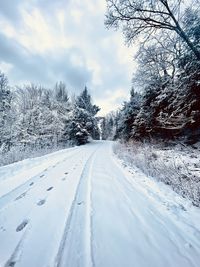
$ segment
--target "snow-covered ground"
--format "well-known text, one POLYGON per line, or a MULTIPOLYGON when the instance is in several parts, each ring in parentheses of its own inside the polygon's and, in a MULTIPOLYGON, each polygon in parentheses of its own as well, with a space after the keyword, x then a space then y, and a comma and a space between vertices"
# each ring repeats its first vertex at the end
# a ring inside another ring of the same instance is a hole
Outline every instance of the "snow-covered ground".
POLYGON ((200 144, 195 144, 195 146, 187 146, 180 143, 175 144, 166 146, 162 143, 154 143, 156 144, 145 142, 147 143, 138 142, 132 141, 134 142, 122 143, 117 142, 114 146, 114 150, 118 157, 123 160, 125 164, 134 167, 132 168, 138 167, 143 173, 149 177, 156 179, 165 183, 169 185, 173 190, 181 195, 186 198, 191 200, 195 206, 200 207, 200 144))
POLYGON ((145 177, 139 170, 123 167, 121 163, 112 153, 112 142, 104 141, 99 141, 82 146, 64 150, 38 158, 30 159, 0 168, 0 266, 41 267, 67 266, 72 267, 130 267, 172 267, 181 266, 186 267, 199 266, 200 258, 200 214, 199 209, 194 207, 175 193, 162 183, 158 183, 145 177))

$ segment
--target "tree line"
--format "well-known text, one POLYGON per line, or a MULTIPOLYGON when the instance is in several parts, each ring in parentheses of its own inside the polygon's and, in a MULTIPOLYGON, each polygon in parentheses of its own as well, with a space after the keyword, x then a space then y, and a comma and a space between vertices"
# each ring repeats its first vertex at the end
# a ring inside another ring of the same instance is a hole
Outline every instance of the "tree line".
POLYGON ((48 89, 34 84, 19 86, 12 88, 9 85, 8 79, 3 72, 0 72, 0 155, 5 154, 13 149, 17 149, 21 151, 29 149, 29 150, 58 147, 64 147, 67 145, 79 145, 87 143, 90 137, 94 139, 99 139, 99 132, 95 116, 99 110, 99 107, 93 104, 89 93, 87 87, 77 96, 69 97, 66 85, 62 82, 57 83, 54 88, 48 89))
POLYGON ((181 139, 190 144, 199 141, 200 135, 200 20, 199 1, 163 0, 141 0, 137 1, 127 0, 122 1, 118 0, 107 0, 106 26, 113 27, 122 29, 128 44, 137 41, 139 48, 136 58, 138 67, 133 76, 130 100, 124 103, 122 108, 114 114, 109 114, 105 119, 103 124, 105 138, 119 138, 127 140, 132 139, 156 138, 169 139, 181 139))

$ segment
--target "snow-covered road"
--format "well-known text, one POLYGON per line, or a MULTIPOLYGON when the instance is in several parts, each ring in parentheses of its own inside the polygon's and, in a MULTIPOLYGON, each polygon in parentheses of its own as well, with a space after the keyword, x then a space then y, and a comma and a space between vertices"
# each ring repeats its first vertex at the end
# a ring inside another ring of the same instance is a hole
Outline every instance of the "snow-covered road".
POLYGON ((112 142, 100 141, 83 146, 64 150, 39 158, 27 160, 0 168, 0 266, 39 267, 125 267, 185 267, 200 266, 200 213, 198 209, 190 206, 186 209, 177 195, 173 191, 168 199, 162 192, 163 188, 153 186, 137 170, 132 174, 122 167, 112 154, 112 142))

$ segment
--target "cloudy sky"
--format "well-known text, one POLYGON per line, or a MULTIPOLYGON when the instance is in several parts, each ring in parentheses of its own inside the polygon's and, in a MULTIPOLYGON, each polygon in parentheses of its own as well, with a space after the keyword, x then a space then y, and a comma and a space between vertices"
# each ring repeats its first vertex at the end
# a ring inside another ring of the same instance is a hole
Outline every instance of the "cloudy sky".
POLYGON ((131 77, 135 66, 133 60, 134 47, 130 48, 126 47, 121 33, 105 29, 104 22, 104 16, 106 8, 106 1, 102 0, 0 0, 0 68, 8 77, 11 85, 22 84, 29 82, 39 83, 45 86, 52 87, 58 81, 65 81, 70 91, 77 94, 87 85, 91 93, 96 104, 100 105, 102 109, 101 114, 104 114, 118 107, 125 100, 129 97, 129 92, 131 85, 131 77))

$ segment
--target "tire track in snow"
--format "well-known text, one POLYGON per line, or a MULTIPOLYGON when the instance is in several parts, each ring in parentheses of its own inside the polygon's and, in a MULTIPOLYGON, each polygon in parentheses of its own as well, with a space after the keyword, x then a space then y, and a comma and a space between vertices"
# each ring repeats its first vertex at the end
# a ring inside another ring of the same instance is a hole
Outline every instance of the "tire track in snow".
MULTIPOLYGON (((131 192, 131 190, 133 194, 135 189, 136 190, 131 182, 129 181, 124 173, 124 171, 120 164, 117 164, 116 159, 113 155, 112 157, 110 152, 110 157, 113 163, 115 164, 116 168, 118 168, 122 171, 124 179, 124 181, 122 181, 118 176, 116 180, 112 178, 113 182, 117 187, 124 197, 124 199, 126 202, 129 209, 133 216, 134 217, 142 224, 144 228, 144 232, 148 233, 152 230, 150 226, 143 221, 145 220, 141 217, 137 211, 137 215, 132 206, 132 202, 131 198, 127 195, 127 192, 131 192)), ((176 225, 173 221, 169 221, 168 224, 161 219, 162 217, 161 213, 160 216, 154 216, 157 215, 150 210, 149 210, 152 214, 152 218, 157 222, 168 235, 167 235, 169 240, 174 246, 174 248, 179 255, 188 263, 188 266, 195 266, 195 264, 192 258, 184 252, 182 251, 182 247, 178 246, 179 242, 175 239, 179 238, 180 239, 182 244, 186 244, 188 243, 186 239, 177 231, 176 230, 176 234, 168 228, 170 222, 170 224, 172 224, 176 225)), ((159 243, 153 238, 155 237, 151 236, 151 244, 156 248, 155 244, 159 243)), ((161 253, 162 251, 158 246, 159 250, 158 252, 161 253)), ((192 248, 195 250, 194 246, 192 248)))
MULTIPOLYGON (((139 214, 134 212, 134 208, 132 207, 132 203, 131 199, 127 194, 127 189, 131 190, 129 188, 125 189, 123 184, 118 180, 111 179, 119 191, 123 195, 124 201, 125 202, 127 203, 127 207, 130 211, 133 217, 137 219, 140 224, 143 225, 143 233, 146 237, 147 242, 152 245, 153 248, 157 250, 158 254, 162 252, 162 249, 156 244, 158 244, 155 239, 153 242, 154 236, 148 234, 151 233, 151 228, 148 224, 144 222, 144 219, 139 216, 139 214)), ((157 221, 162 228, 167 234, 168 232, 168 239, 174 246, 174 248, 178 254, 188 262, 188 266, 193 267, 191 266, 195 266, 192 261, 192 259, 187 257, 181 250, 181 248, 177 246, 178 242, 176 242, 177 235, 176 237, 173 232, 170 232, 170 231, 166 226, 164 222, 157 216, 153 213, 152 212, 152 216, 153 220, 157 221)), ((178 235, 178 233, 176 233, 181 240, 183 236, 178 235)))
POLYGON ((21 254, 22 254, 22 250, 23 244, 27 235, 27 233, 29 229, 27 227, 25 231, 22 235, 22 236, 19 241, 12 254, 5 264, 4 267, 13 267, 19 262, 21 254))
MULTIPOLYGON (((40 184, 42 180, 47 178, 49 177, 45 174, 48 174, 48 171, 51 171, 51 166, 52 168, 54 167, 50 165, 49 167, 38 173, 29 179, 25 182, 21 184, 15 188, 11 191, 4 195, 0 197, 0 211, 7 206, 14 200, 16 200, 16 198, 19 198, 22 194, 27 193, 34 188, 40 184)), ((75 152, 71 154, 66 156, 62 161, 57 162, 56 166, 63 163, 64 162, 68 159, 73 157, 80 153, 80 150, 75 150, 75 152)))
MULTIPOLYGON (((9 257, 12 257, 13 253, 18 254, 22 255, 23 251, 23 247, 24 241, 21 241, 22 237, 21 236, 22 233, 27 230, 27 225, 22 232, 20 231, 15 231, 20 224, 20 220, 22 222, 28 218, 32 226, 32 214, 38 210, 36 209, 41 209, 40 206, 44 206, 46 204, 47 200, 52 193, 52 191, 48 192, 48 190, 52 184, 50 184, 49 174, 54 170, 55 174, 57 171, 54 169, 48 171, 45 179, 38 178, 38 183, 35 183, 35 186, 31 187, 32 190, 34 190, 34 195, 37 197, 32 198, 32 191, 29 195, 25 196, 24 191, 20 191, 24 194, 17 194, 18 197, 17 202, 14 198, 4 206, 0 213, 2 218, 5 217, 6 219, 8 218, 3 215, 12 208, 17 205, 22 213, 22 215, 20 211, 19 222, 13 223, 12 222, 13 226, 9 225, 7 228, 5 222, 1 221, 6 228, 5 232, 7 230, 9 234, 14 229, 13 235, 13 239, 16 235, 15 242, 10 246, 11 248, 8 255, 3 256, 1 260, 4 260, 4 264, 7 263, 11 266, 16 266, 21 259, 20 255, 20 259, 16 261, 11 259, 8 261, 9 257), (41 196, 39 197, 35 194, 40 186, 42 189, 40 193, 41 196), (33 199, 30 201, 29 199, 30 205, 26 205, 27 201, 27 197, 33 199), (23 211, 22 206, 24 203, 26 207, 26 211, 23 211), (46 186, 44 185, 41 187, 42 183, 46 183, 46 186), (41 194, 43 190, 43 196, 41 194), (45 203, 43 202, 45 198, 45 203), (23 244, 22 245, 17 244, 23 244)), ((78 154, 80 154, 80 151, 76 151, 76 153, 73 153, 73 157, 69 155, 62 160, 62 165, 57 166, 59 169, 59 166, 64 167, 66 161, 68 162, 69 158, 74 158, 78 154)), ((55 183, 59 184, 60 179, 52 179, 54 177, 51 177, 51 182, 52 182, 55 189, 56 185, 55 183)), ((62 172, 66 175, 69 173, 69 169, 62 172)), ((30 189, 30 183, 28 186, 28 192, 30 189)), ((83 152, 81 148, 81 156, 83 152)), ((15 258, 19 258, 16 255, 15 258)), ((3 225, 1 228, 4 229, 3 225)), ((2 266, 1 264, 0 262, 0 266, 2 266)), ((28 236, 29 239, 29 233, 28 236)), ((11 237, 11 235, 8 236, 11 237)))
POLYGON ((83 168, 76 191, 66 222, 62 237, 56 258, 55 257, 54 267, 71 266, 80 266, 93 267, 95 266, 92 247, 93 240, 92 227, 92 218, 91 195, 91 171, 95 157, 94 156, 99 147, 92 152, 92 153, 87 160, 83 168), (73 254, 78 247, 77 255, 73 254), (75 263, 75 261, 79 261, 75 263))

